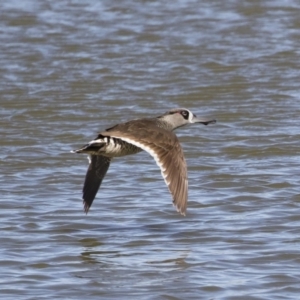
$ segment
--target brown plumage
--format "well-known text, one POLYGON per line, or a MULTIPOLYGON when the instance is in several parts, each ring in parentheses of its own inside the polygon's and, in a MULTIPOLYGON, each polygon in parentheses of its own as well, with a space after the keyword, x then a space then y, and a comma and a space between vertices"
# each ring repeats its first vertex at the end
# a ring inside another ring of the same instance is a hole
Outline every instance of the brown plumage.
POLYGON ((181 214, 185 215, 186 211, 188 196, 188 188, 187 167, 183 152, 177 137, 172 130, 190 123, 202 123, 206 125, 210 123, 214 123, 217 121, 209 119, 207 120, 199 119, 187 109, 175 109, 157 118, 149 118, 133 120, 125 123, 119 124, 100 133, 97 138, 82 148, 72 152, 79 153, 88 153, 90 156, 90 164, 87 172, 83 190, 83 198, 85 211, 88 212, 104 177, 109 167, 110 162, 113 157, 123 156, 137 153, 143 150, 147 152, 153 157, 160 168, 163 177, 168 187, 173 199, 173 203, 177 209, 181 214))
POLYGON ((118 125, 107 131, 101 133, 102 136, 107 136, 120 139, 139 148, 148 152, 155 160, 161 169, 162 175, 166 183, 173 198, 173 203, 181 214, 185 214, 187 204, 188 190, 187 168, 183 152, 176 135, 173 132, 157 126, 153 132, 153 120, 149 120, 134 120, 127 123, 118 125))

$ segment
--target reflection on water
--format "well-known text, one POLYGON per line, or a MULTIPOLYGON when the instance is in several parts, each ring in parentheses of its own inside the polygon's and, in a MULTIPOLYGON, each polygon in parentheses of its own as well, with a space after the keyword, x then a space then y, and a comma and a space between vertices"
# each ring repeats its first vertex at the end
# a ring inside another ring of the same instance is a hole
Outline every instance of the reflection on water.
POLYGON ((259 1, 254 2, 220 1, 215 2, 179 1, 170 3, 126 1, 126 5, 116 1, 98 2, 36 1, 35 0, 0 2, 0 27, 2 34, 0 57, 1 95, 0 121, 1 141, 1 265, 3 275, 0 279, 1 293, 5 299, 83 299, 119 299, 125 296, 132 299, 296 299, 299 294, 299 142, 299 41, 299 4, 294 1, 259 1), (214 126, 185 127, 177 132, 186 156, 189 173, 189 204, 186 218, 178 215, 172 206, 170 195, 152 158, 146 153, 114 160, 88 216, 83 213, 81 194, 82 185, 88 162, 85 157, 73 155, 69 151, 95 137, 98 131, 129 119, 159 115, 173 107, 187 107, 200 116, 213 115, 219 122, 214 126))

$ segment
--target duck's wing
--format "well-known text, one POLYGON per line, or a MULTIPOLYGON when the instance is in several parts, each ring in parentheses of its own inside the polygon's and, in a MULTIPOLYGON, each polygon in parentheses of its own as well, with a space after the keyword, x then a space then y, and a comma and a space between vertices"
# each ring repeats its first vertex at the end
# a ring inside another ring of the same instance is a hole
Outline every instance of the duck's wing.
POLYGON ((188 196, 188 183, 186 163, 183 152, 177 137, 173 132, 164 129, 157 126, 149 126, 148 121, 144 124, 140 122, 135 122, 131 121, 126 124, 126 126, 118 126, 111 128, 107 131, 101 132, 101 135, 114 137, 136 146, 149 153, 155 160, 158 166, 160 167, 162 175, 166 183, 173 198, 173 204, 181 214, 185 215, 186 211, 188 196))
POLYGON ((110 158, 104 156, 96 155, 90 155, 89 158, 89 166, 86 175, 83 188, 83 197, 84 211, 87 213, 89 210, 97 193, 102 181, 106 174, 110 164, 111 160, 110 158))

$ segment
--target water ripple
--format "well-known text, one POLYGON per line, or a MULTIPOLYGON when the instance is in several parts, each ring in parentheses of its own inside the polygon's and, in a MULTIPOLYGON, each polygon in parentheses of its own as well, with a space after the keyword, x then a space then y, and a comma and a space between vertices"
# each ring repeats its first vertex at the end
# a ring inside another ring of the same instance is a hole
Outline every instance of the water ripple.
POLYGON ((0 280, 1 294, 6 299, 88 298, 93 299, 258 299, 296 299, 299 294, 299 229, 300 224, 299 179, 299 51, 299 3, 295 1, 240 2, 236 1, 198 2, 194 0, 169 2, 108 2, 44 1, 37 4, 34 0, 14 1, 0 3, 2 38, 0 57, 1 94, 0 131, 2 135, 1 160, 1 257, 2 275, 0 280), (81 191, 88 162, 85 157, 68 152, 95 137, 98 131, 126 120, 160 114, 173 107, 188 107, 199 116, 214 116, 219 122, 212 126, 194 126, 182 128, 177 132, 187 160, 189 175, 189 201, 187 217, 176 214, 168 190, 155 163, 147 153, 114 160, 88 215, 83 214, 81 191))

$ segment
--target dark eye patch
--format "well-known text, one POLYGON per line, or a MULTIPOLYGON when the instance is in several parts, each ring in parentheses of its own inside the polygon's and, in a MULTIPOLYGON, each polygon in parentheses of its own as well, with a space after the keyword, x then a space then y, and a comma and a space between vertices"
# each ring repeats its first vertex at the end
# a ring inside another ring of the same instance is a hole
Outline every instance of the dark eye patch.
POLYGON ((189 116, 189 112, 185 110, 184 110, 180 112, 182 113, 181 114, 184 118, 185 119, 187 120, 189 116))

